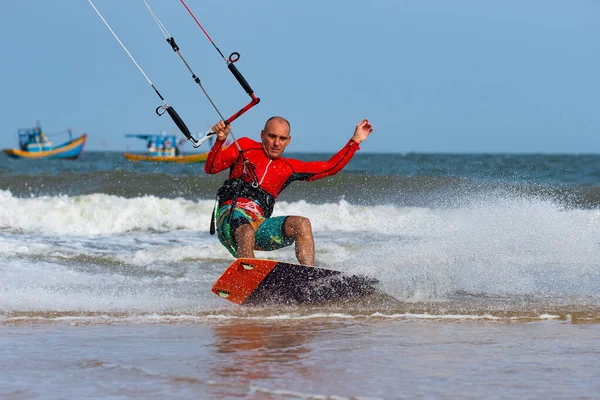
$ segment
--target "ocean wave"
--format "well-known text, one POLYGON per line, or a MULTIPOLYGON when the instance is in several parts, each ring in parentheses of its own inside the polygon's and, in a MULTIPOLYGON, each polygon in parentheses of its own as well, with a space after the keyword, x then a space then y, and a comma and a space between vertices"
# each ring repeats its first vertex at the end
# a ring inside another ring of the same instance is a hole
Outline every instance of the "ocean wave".
MULTIPOLYGON (((524 240, 536 239, 540 234, 545 236, 588 235, 597 239, 600 228, 600 210, 569 209, 553 201, 535 198, 520 197, 508 198, 500 196, 486 195, 463 204, 439 208, 386 205, 357 205, 343 199, 333 203, 314 204, 303 200, 293 202, 281 201, 277 203, 274 215, 302 215, 310 218, 315 232, 366 232, 393 235, 415 236, 449 234, 454 230, 480 230, 483 237, 502 229, 505 234, 499 236, 505 239, 515 235, 524 240)), ((94 194, 75 196, 60 195, 56 196, 18 197, 7 191, 0 191, 0 229, 16 232, 55 235, 89 236, 108 235, 130 232, 164 232, 181 230, 194 231, 204 231, 208 229, 215 202, 211 200, 190 200, 182 198, 162 198, 154 196, 144 196, 129 198, 104 194, 94 194)))

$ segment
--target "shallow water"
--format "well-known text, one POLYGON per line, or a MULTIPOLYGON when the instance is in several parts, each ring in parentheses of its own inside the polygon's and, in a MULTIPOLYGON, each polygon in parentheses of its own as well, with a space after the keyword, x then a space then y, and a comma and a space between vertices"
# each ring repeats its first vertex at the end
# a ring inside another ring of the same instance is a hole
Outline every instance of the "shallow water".
POLYGON ((596 398, 600 388, 598 324, 578 324, 552 320, 522 323, 467 322, 371 317, 349 319, 333 316, 315 318, 240 319, 201 318, 195 321, 173 318, 173 322, 104 324, 90 321, 63 321, 59 324, 10 324, 1 328, 3 362, 0 371, 0 395, 4 398, 108 398, 131 399, 153 397, 185 398, 312 399, 378 398, 385 399, 422 398, 596 398))

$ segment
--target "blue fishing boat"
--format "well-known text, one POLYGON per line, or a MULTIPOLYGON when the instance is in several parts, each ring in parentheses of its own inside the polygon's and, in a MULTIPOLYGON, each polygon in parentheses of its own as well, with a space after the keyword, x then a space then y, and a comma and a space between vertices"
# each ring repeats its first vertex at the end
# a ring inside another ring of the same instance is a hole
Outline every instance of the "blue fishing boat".
POLYGON ((69 159, 74 159, 78 158, 82 151, 87 137, 85 133, 73 140, 71 130, 68 128, 69 140, 57 146, 54 146, 42 129, 39 123, 33 128, 18 129, 19 145, 20 149, 3 149, 4 153, 11 157, 16 158, 48 159, 52 158, 69 159))
POLYGON ((185 139, 178 140, 175 135, 168 135, 164 134, 126 134, 125 137, 134 137, 146 141, 147 152, 145 154, 133 153, 124 153, 124 156, 131 161, 142 161, 165 162, 185 163, 202 162, 206 160, 208 153, 201 153, 182 155, 179 148, 180 145, 185 142, 185 139))

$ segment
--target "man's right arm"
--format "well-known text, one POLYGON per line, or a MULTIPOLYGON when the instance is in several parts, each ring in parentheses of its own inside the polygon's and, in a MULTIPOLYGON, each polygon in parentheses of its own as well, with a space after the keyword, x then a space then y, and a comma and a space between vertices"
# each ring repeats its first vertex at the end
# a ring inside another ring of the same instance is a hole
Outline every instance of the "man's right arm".
POLYGON ((205 164, 204 169, 205 173, 210 174, 215 174, 224 170, 230 166, 229 164, 228 166, 226 160, 224 160, 222 147, 226 140, 216 140, 213 146, 209 152, 205 164))
POLYGON ((222 148, 230 131, 230 126, 226 124, 221 120, 211 128, 216 133, 217 139, 209 152, 204 168, 206 174, 216 174, 228 168, 234 163, 238 156, 237 146, 230 146, 224 150, 222 148))

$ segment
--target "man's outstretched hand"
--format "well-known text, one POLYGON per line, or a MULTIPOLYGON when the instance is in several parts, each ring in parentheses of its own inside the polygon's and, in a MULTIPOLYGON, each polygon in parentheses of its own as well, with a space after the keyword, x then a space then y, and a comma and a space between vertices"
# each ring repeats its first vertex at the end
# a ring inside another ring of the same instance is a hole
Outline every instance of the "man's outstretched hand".
POLYGON ((368 120, 369 119, 364 119, 357 125, 352 138, 355 142, 359 144, 363 141, 370 135, 373 130, 373 126, 371 124, 368 120))

